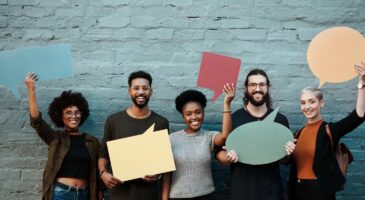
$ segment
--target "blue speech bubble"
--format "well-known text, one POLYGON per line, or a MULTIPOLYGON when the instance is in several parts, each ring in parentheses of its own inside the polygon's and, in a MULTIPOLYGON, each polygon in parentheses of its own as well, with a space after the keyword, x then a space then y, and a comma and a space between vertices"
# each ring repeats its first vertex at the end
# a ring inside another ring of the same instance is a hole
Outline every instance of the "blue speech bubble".
POLYGON ((3 85, 9 88, 15 96, 19 99, 18 87, 24 80, 25 75, 29 72, 33 72, 37 73, 39 80, 50 80, 64 78, 73 76, 72 66, 71 51, 71 46, 68 44, 59 44, 45 47, 25 48, 6 51, 0 51, 0 67, 1 71, 0 76, 0 85, 3 85))

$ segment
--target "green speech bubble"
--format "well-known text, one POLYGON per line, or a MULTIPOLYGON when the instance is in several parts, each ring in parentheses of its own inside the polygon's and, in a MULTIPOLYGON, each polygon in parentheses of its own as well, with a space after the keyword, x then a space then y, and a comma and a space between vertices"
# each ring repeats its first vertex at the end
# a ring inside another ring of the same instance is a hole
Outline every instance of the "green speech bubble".
POLYGON ((291 131, 285 126, 278 123, 274 122, 274 120, 278 112, 279 108, 277 108, 268 116, 262 121, 257 121, 245 124, 238 127, 232 131, 228 138, 226 142, 227 151, 233 149, 237 152, 238 156, 238 161, 242 163, 254 165, 259 165, 264 164, 271 163, 278 160, 282 158, 286 155, 285 148, 285 144, 289 141, 294 141, 293 135, 291 131))

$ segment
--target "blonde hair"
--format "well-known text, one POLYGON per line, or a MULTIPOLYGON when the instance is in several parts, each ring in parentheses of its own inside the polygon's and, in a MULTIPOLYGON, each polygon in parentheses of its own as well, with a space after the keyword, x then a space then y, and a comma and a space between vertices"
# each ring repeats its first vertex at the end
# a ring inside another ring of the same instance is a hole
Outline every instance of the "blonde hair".
POLYGON ((307 87, 303 89, 302 88, 301 95, 304 93, 309 92, 310 92, 314 93, 315 97, 320 100, 323 100, 323 95, 322 91, 318 88, 314 87, 307 87))

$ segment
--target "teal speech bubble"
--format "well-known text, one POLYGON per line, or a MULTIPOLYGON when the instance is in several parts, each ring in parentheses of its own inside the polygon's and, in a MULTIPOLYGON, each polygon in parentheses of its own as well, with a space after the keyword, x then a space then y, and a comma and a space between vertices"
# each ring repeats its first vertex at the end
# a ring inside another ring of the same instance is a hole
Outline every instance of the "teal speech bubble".
POLYGON ((35 72, 40 81, 45 80, 49 80, 65 78, 73 76, 72 66, 71 51, 71 46, 68 44, 60 44, 56 45, 53 45, 42 47, 25 48, 5 51, 0 51, 0 67, 1 71, 0 76, 0 85, 8 87, 17 98, 20 99, 18 88, 20 84, 24 82, 25 75, 29 72, 35 72))
POLYGON ((242 163, 254 165, 258 165, 270 163, 281 159, 286 155, 285 146, 288 141, 294 141, 293 135, 291 131, 285 126, 278 123, 274 122, 274 120, 278 112, 279 108, 277 108, 268 116, 262 121, 257 121, 245 124, 240 126, 233 130, 226 141, 226 145, 227 151, 234 149, 237 153, 238 157, 238 161, 242 163))

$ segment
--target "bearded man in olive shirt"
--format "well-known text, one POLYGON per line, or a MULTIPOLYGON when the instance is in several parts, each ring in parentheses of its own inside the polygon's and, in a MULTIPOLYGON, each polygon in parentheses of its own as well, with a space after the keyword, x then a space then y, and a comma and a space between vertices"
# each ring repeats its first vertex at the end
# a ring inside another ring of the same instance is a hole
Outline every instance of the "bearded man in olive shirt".
POLYGON ((152 77, 147 73, 143 71, 138 71, 130 74, 128 81, 129 87, 128 92, 132 101, 130 107, 122 111, 113 114, 108 117, 105 124, 104 135, 100 149, 98 166, 99 164, 100 177, 108 188, 110 189, 110 199, 113 200, 119 199, 128 200, 157 200, 160 195, 160 181, 161 175, 147 175, 143 178, 122 182, 114 177, 110 167, 110 163, 108 151, 106 143, 108 141, 133 136, 144 133, 151 125, 155 124, 155 131, 166 129, 169 129, 169 121, 148 108, 148 103, 152 93, 152 77))

